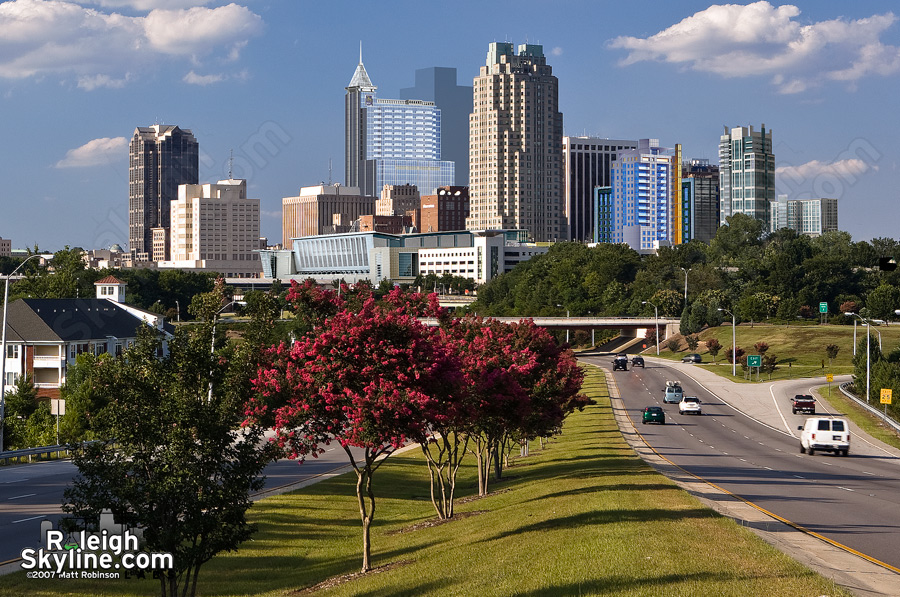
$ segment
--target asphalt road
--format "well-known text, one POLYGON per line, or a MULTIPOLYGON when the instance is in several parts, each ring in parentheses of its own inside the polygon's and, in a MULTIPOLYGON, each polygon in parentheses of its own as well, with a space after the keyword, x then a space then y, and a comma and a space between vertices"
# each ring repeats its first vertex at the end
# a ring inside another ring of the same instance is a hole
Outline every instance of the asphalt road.
MULTIPOLYGON (((0 469, 0 564, 19 557, 22 550, 28 547, 40 547, 40 523, 45 520, 57 521, 62 515, 61 505, 63 498, 63 492, 77 473, 75 466, 68 460, 53 461, 11 466, 0 469)), ((282 486, 298 483, 336 470, 348 464, 346 453, 339 445, 333 444, 327 448, 325 453, 300 465, 296 461, 282 460, 271 463, 265 470, 266 482, 264 494, 282 486)))
MULTIPOLYGON (((788 520, 895 567, 900 567, 900 517, 900 461, 874 444, 865 444, 857 434, 852 438, 850 456, 842 457, 820 452, 813 456, 800 454, 797 428, 808 415, 791 415, 789 399, 795 393, 807 393, 810 382, 801 380, 773 387, 770 425, 754 420, 719 399, 700 384, 670 368, 648 362, 647 368, 615 373, 615 380, 628 413, 648 443, 661 454, 684 469, 788 520), (702 403, 703 415, 680 415, 676 404, 663 404, 663 390, 666 379, 680 379, 686 395, 697 395, 702 403), (641 425, 641 409, 651 405, 663 406, 667 425, 641 425)), ((587 360, 609 365, 601 358, 587 360)))

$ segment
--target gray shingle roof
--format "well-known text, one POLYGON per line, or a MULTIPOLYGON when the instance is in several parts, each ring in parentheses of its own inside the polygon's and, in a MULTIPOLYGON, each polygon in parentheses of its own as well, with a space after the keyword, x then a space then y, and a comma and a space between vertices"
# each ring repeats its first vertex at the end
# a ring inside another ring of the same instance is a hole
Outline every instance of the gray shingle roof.
POLYGON ((21 299, 9 304, 7 320, 7 340, 15 342, 75 342, 95 340, 104 340, 111 336, 118 338, 134 338, 140 325, 145 325, 141 320, 119 307, 114 302, 104 299, 21 299))

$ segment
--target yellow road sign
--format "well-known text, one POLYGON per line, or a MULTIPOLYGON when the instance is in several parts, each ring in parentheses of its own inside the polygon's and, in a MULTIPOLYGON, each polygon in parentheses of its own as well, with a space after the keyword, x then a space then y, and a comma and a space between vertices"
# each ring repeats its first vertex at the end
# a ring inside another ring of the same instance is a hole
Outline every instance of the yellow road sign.
POLYGON ((833 382, 833 374, 826 374, 826 381, 829 383, 833 382))
POLYGON ((880 395, 880 403, 885 404, 892 404, 892 389, 888 388, 882 388, 880 395))

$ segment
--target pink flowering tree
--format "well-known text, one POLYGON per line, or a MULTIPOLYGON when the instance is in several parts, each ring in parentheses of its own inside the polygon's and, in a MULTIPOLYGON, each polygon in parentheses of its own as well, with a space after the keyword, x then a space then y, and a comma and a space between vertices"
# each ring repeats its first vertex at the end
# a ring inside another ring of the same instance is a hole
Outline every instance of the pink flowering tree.
POLYGON ((269 364, 261 369, 255 382, 257 394, 248 404, 248 420, 273 423, 277 443, 288 456, 302 461, 311 456, 315 457, 332 441, 337 441, 345 451, 357 476, 356 492, 363 529, 363 572, 370 570, 370 526, 375 514, 374 474, 389 455, 413 438, 421 440, 430 434, 423 413, 428 412, 438 390, 447 386, 447 377, 454 369, 441 344, 432 340, 435 333, 401 308, 377 304, 369 297, 358 311, 340 310, 319 325, 317 333, 301 339, 290 348, 283 345, 271 351, 269 364), (353 447, 362 448, 362 456, 354 455, 353 447))

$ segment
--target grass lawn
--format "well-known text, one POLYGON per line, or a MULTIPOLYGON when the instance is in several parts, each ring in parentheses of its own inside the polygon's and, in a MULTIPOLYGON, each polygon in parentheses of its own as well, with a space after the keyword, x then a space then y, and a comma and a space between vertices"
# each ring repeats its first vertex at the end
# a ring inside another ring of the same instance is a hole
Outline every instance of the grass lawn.
MULTIPOLYGON (((543 447, 533 441, 529 457, 515 459, 502 481, 493 483, 491 496, 458 502, 457 519, 445 524, 421 526, 433 517, 423 459, 417 450, 394 456, 375 475, 375 489, 378 499, 372 541, 374 566, 396 565, 319 590, 316 595, 398 596, 403 595, 543 596, 548 595, 696 596, 700 595, 845 596, 850 594, 784 555, 732 521, 718 515, 649 467, 628 447, 615 425, 602 373, 590 367, 585 388, 599 403, 569 418, 562 433, 543 447)), ((360 567, 361 531, 354 495, 353 473, 256 503, 251 512, 261 531, 237 552, 216 557, 201 570, 199 595, 288 595, 336 576, 355 573, 360 567)), ((0 578, 0 595, 150 595, 159 589, 153 581, 97 581, 25 580, 23 572, 0 578)), ((476 489, 472 461, 460 471, 460 498, 470 497, 476 489)))
MULTIPOLYGON (((769 346, 767 354, 778 357, 777 368, 772 375, 771 380, 821 376, 830 373, 837 375, 852 373, 853 346, 853 325, 773 325, 756 323, 752 328, 749 324, 739 324, 735 331, 737 346, 743 348, 746 354, 757 354, 753 347, 758 342, 766 342, 769 346), (829 343, 839 346, 839 352, 832 365, 826 355, 825 348, 829 343)), ((736 379, 731 376, 731 367, 726 358, 726 350, 732 346, 732 327, 724 324, 718 327, 706 329, 698 335, 701 342, 696 352, 702 355, 704 365, 724 377, 742 382, 745 375, 738 366, 736 379), (718 366, 713 363, 713 358, 706 349, 705 340, 715 337, 723 347, 717 356, 718 366)), ((877 331, 881 333, 885 353, 892 351, 900 344, 900 325, 872 327, 871 340, 874 346, 878 341, 877 331)), ((660 357, 678 360, 690 352, 682 340, 680 350, 674 353, 665 348, 665 340, 660 347, 660 357)), ((857 326, 857 340, 866 338, 866 326, 857 326)), ((761 374, 760 379, 767 380, 767 374, 761 374)), ((644 353, 650 354, 650 349, 644 353)))
POLYGON ((888 426, 879 418, 860 407, 853 401, 845 397, 834 384, 829 392, 828 385, 820 386, 815 389, 819 396, 827 400, 830 405, 843 416, 849 419, 872 437, 895 448, 900 449, 900 437, 894 429, 888 426))

